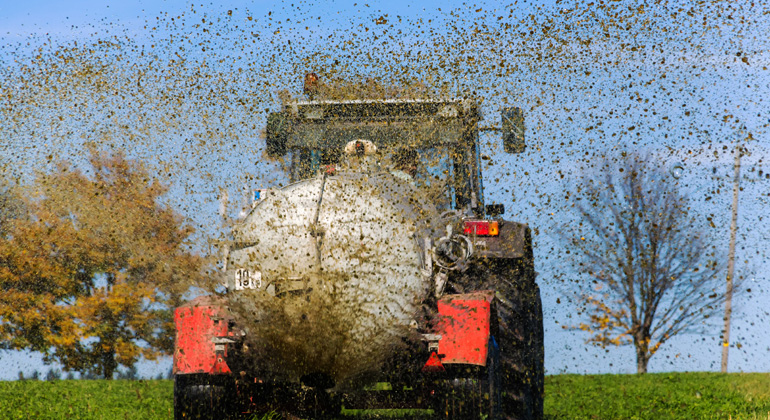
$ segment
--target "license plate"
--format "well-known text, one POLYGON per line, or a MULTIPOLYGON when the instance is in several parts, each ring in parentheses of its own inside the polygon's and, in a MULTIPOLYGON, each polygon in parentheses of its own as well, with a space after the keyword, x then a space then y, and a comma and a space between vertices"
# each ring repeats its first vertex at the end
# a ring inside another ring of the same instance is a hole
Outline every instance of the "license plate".
POLYGON ((255 270, 241 269, 237 269, 235 272, 235 290, 256 289, 260 289, 262 286, 262 275, 260 271, 255 270))

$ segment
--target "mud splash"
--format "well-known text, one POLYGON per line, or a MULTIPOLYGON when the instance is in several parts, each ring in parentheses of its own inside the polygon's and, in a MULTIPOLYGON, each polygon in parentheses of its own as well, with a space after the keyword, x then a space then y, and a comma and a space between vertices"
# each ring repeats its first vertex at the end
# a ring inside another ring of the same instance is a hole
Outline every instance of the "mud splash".
MULTIPOLYGON (((715 1, 686 4, 666 1, 644 6, 632 1, 572 1, 548 6, 516 4, 492 8, 474 4, 410 16, 391 15, 360 5, 356 17, 338 18, 302 2, 266 13, 198 7, 149 19, 143 31, 129 33, 119 22, 74 41, 34 38, 0 47, 0 133, 0 150, 20 179, 48 166, 54 156, 67 156, 76 161, 85 144, 130 151, 129 156, 147 161, 159 179, 175 184, 170 201, 195 221, 202 233, 196 249, 208 249, 205 237, 228 237, 216 216, 216 198, 223 189, 238 198, 251 188, 287 184, 281 164, 264 158, 261 136, 267 112, 279 106, 281 89, 301 92, 302 75, 313 70, 331 82, 375 80, 384 86, 419 82, 437 96, 476 96, 485 101, 488 114, 494 116, 501 105, 518 105, 526 110, 530 147, 520 164, 499 156, 497 142, 487 148, 488 192, 537 224, 545 232, 552 222, 544 216, 566 212, 570 190, 544 185, 559 182, 573 171, 593 167, 598 158, 612 156, 625 148, 654 148, 665 158, 676 158, 694 166, 721 163, 730 142, 746 140, 750 145, 767 136, 768 122, 763 108, 768 88, 757 81, 766 79, 770 48, 766 35, 770 17, 762 4, 715 1)), ((704 206, 703 214, 721 214, 715 200, 704 206)), ((556 277, 569 277, 570 271, 553 262, 556 277)), ((285 315, 287 325, 301 325, 294 315, 285 315)), ((697 193, 709 200, 713 194, 703 189, 697 193)), ((320 339, 309 347, 327 345, 320 339)), ((332 310, 327 301, 319 306, 332 310)), ((286 348, 301 355, 302 349, 286 348)))
MULTIPOLYGON (((254 352, 247 357, 254 362, 254 372, 262 372, 268 377, 297 381, 303 376, 312 373, 324 373, 333 378, 338 386, 347 387, 360 382, 370 382, 372 378, 364 378, 368 374, 377 373, 387 358, 403 348, 411 333, 409 325, 396 323, 389 324, 382 321, 393 318, 386 313, 390 310, 385 303, 372 302, 375 296, 368 297, 355 290, 351 290, 330 294, 314 289, 303 295, 269 299, 258 299, 259 305, 258 315, 245 310, 246 305, 235 305, 235 312, 247 325, 247 344, 254 352), (372 311, 374 304, 381 315, 374 315, 372 311), (259 320, 254 323, 255 315, 259 320)), ((341 285, 349 283, 351 279, 347 276, 326 275, 325 282, 341 285)))

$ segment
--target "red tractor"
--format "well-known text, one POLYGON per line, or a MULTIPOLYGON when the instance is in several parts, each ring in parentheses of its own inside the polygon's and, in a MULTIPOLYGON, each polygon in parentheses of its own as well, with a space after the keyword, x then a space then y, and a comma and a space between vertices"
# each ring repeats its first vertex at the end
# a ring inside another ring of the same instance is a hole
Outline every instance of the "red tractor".
MULTIPOLYGON (((504 206, 484 203, 479 146, 479 104, 468 100, 387 100, 317 101, 291 102, 267 118, 267 152, 289 163, 291 184, 255 192, 252 210, 233 226, 221 278, 228 291, 219 296, 199 298, 176 310, 175 388, 175 418, 209 418, 278 412, 289 418, 334 418, 342 408, 409 408, 431 410, 438 419, 541 419, 543 414, 543 333, 541 299, 535 277, 530 227, 504 218, 504 206)), ((524 150, 524 119, 518 107, 502 111, 503 147, 508 154, 524 150)))

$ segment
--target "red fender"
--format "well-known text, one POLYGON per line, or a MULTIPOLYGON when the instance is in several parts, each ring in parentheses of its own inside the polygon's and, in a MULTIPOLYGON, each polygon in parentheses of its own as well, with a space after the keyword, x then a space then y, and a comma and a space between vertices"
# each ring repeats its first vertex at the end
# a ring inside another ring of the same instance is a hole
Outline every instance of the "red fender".
POLYGON ((437 334, 441 335, 438 345, 438 354, 440 355, 442 364, 465 364, 485 366, 487 362, 488 347, 490 335, 492 302, 494 298, 494 291, 481 291, 472 293, 455 295, 446 295, 439 300, 438 305, 439 319, 437 325, 437 334))
POLYGON ((227 319, 223 316, 225 312, 224 308, 211 298, 204 296, 195 299, 188 303, 176 309, 174 314, 176 330, 175 343, 175 350, 173 360, 173 374, 182 374, 204 373, 209 374, 228 374, 232 372, 225 361, 227 346, 221 345, 219 352, 213 339, 217 337, 226 337, 228 333, 227 319))

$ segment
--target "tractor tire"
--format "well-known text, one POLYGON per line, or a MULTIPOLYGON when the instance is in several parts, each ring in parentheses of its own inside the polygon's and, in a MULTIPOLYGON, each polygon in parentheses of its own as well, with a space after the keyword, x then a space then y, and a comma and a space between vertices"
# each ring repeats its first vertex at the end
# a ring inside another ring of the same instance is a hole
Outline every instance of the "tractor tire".
POLYGON ((497 420, 504 419, 501 402, 501 386, 499 350, 493 337, 490 341, 489 348, 493 350, 489 352, 486 367, 473 367, 467 370, 465 375, 451 379, 444 380, 440 387, 440 399, 434 407, 435 418, 449 420, 497 420))
POLYGON ((191 374, 193 375, 175 375, 174 384, 174 420, 186 420, 190 419, 199 420, 228 419, 232 413, 231 402, 233 389, 227 386, 227 378, 221 378, 204 375, 191 374))
POLYGON ((320 420, 327 420, 336 418, 340 414, 342 407, 341 400, 329 394, 326 390, 321 389, 312 388, 304 391, 299 398, 303 400, 299 405, 304 408, 296 413, 291 413, 297 415, 297 418, 320 420))
POLYGON ((458 278, 451 280, 450 288, 453 293, 465 293, 484 290, 494 290, 497 319, 496 334, 500 350, 500 385, 502 397, 503 419, 532 420, 541 420, 543 416, 544 374, 544 346, 542 308, 539 288, 535 281, 535 274, 531 257, 512 260, 485 260, 477 262, 458 278))

